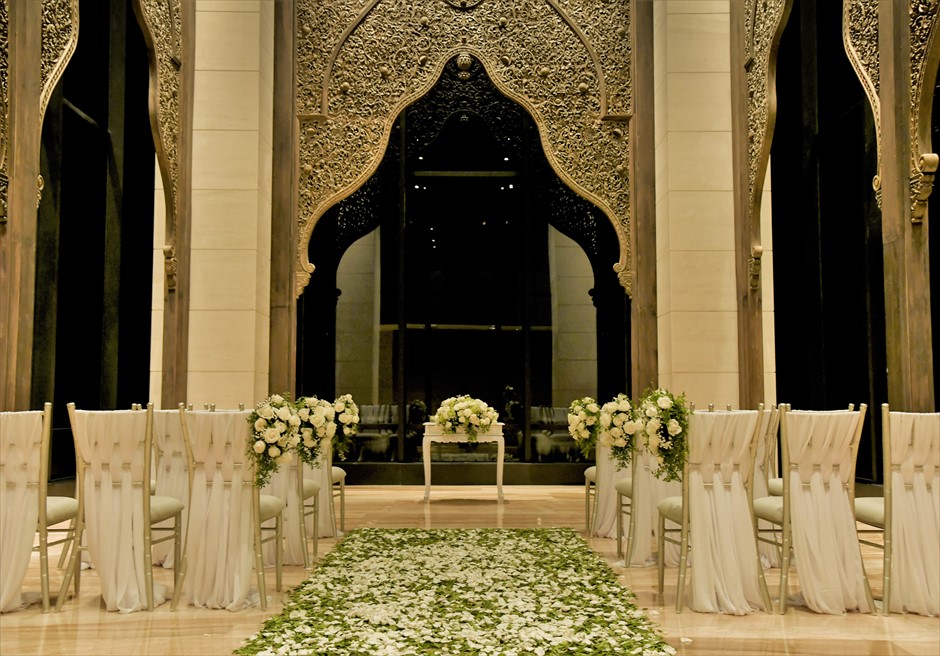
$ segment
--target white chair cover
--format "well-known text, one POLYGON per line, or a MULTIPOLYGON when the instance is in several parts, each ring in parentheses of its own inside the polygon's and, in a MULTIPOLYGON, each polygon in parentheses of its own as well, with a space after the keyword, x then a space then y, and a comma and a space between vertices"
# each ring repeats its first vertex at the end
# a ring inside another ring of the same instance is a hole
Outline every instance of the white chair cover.
MULTIPOLYGON (((146 581, 144 572, 143 549, 144 460, 152 455, 143 451, 148 413, 141 411, 75 411, 73 417, 73 431, 78 454, 84 466, 84 520, 87 548, 100 581, 102 598, 108 611, 132 612, 147 609, 146 581)), ((166 585, 153 583, 154 606, 166 600, 166 585)))
POLYGON ((691 588, 689 592, 689 607, 699 612, 716 612, 740 615, 764 609, 759 578, 757 548, 755 543, 750 506, 746 485, 751 476, 753 464, 750 447, 759 419, 758 411, 738 411, 734 412, 697 412, 690 415, 688 487, 690 538, 692 546, 691 588))
POLYGON ((39 411, 22 412, 0 412, 0 612, 7 612, 27 606, 20 593, 29 563, 37 528, 39 509, 39 490, 37 485, 40 469, 43 413, 39 411))
POLYGON ((190 499, 185 593, 195 606, 235 611, 259 602, 260 598, 256 589, 252 591, 253 546, 252 513, 253 469, 246 456, 250 428, 247 422, 250 410, 228 412, 188 411, 185 416, 194 460, 193 484, 190 499))
MULTIPOLYGON (((761 498, 771 496, 768 487, 768 479, 778 477, 778 445, 777 434, 779 425, 778 416, 776 408, 763 414, 755 455, 755 470, 753 478, 753 498, 761 498)), ((759 542, 758 547, 761 559, 765 567, 779 567, 779 554, 776 547, 765 542, 759 542)), ((772 524, 763 520, 759 520, 758 525, 762 532, 776 530, 772 524)))
POLYGON ((593 522, 594 536, 606 538, 616 538, 617 493, 614 487, 616 482, 631 475, 630 468, 617 471, 615 462, 611 456, 611 450, 609 446, 598 443, 595 450, 597 472, 595 506, 595 517, 593 522))
POLYGON ((891 525, 892 553, 890 610, 894 612, 911 612, 933 616, 940 614, 940 413, 899 413, 891 412, 890 416, 891 504, 891 525))
MULTIPOLYGON (((262 493, 284 499, 286 503, 282 521, 284 541, 283 564, 292 565, 305 565, 303 535, 300 529, 300 512, 298 508, 302 502, 298 488, 298 468, 304 464, 295 453, 292 462, 279 468, 273 475, 268 485, 263 488, 262 493)), ((263 545, 264 564, 275 564, 275 545, 272 541, 263 545)), ((270 519, 262 525, 274 529, 276 519, 270 519)), ((312 478, 315 474, 311 473, 309 467, 304 466, 308 478, 312 478)), ((308 521, 308 529, 312 530, 312 517, 308 521)))
MULTIPOLYGON (((182 540, 185 545, 188 513, 189 483, 185 449, 182 430, 180 413, 178 409, 174 410, 153 410, 153 440, 156 453, 153 476, 156 480, 155 494, 176 498, 184 503, 181 519, 182 540)), ((173 541, 164 541, 153 546, 153 565, 161 564, 165 568, 175 568, 173 541)), ((171 527, 175 521, 172 519, 153 525, 157 527, 171 527)))
POLYGON ((852 502, 847 488, 854 473, 854 442, 861 413, 857 411, 816 412, 790 411, 785 414, 787 447, 789 451, 790 469, 783 474, 789 477, 790 514, 792 523, 792 546, 803 597, 807 606, 817 612, 842 615, 846 610, 872 611, 868 602, 852 502))

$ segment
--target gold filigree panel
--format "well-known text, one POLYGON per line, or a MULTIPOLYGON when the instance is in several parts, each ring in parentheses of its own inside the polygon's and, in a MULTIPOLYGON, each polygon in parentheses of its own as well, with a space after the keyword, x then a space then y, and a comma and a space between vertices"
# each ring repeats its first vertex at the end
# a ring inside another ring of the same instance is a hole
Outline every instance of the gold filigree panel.
POLYGON ((150 57, 150 115, 158 162, 164 185, 164 189, 169 243, 164 246, 166 286, 168 290, 175 290, 177 265, 175 246, 175 238, 179 213, 179 158, 178 147, 180 136, 181 43, 182 37, 181 0, 135 0, 135 10, 147 43, 150 57))
POLYGON ((390 0, 300 0, 297 4, 297 109, 300 122, 299 141, 297 293, 301 293, 314 269, 307 257, 309 240, 317 220, 332 205, 353 193, 372 175, 382 159, 392 125, 401 111, 432 88, 448 59, 464 54, 480 59, 498 90, 528 110, 538 127, 546 157, 560 178, 571 188, 601 208, 612 221, 620 242, 620 260, 613 267, 629 294, 632 284, 630 241, 630 139, 632 47, 630 3, 589 0, 485 0, 469 2, 390 0))
POLYGON ((877 203, 881 207, 881 116, 880 93, 880 70, 878 14, 878 0, 843 0, 843 42, 848 57, 858 77, 869 100, 874 118, 877 154, 877 173, 873 180, 877 203))
POLYGON ((40 105, 40 123, 42 122, 50 97, 77 45, 79 23, 78 0, 42 0, 41 88, 40 105))
POLYGON ((745 13, 745 66, 747 82, 748 104, 748 161, 749 207, 758 207, 768 160, 770 147, 769 141, 773 131, 776 109, 775 74, 777 45, 790 10, 791 0, 747 0, 748 6, 745 13))

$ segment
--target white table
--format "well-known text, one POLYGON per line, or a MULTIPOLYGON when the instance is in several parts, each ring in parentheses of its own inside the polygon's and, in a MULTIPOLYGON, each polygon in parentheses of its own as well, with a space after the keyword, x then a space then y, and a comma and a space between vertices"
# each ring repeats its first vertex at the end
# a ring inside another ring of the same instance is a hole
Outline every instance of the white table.
MULTIPOLYGON (((424 422, 423 455, 425 486, 424 500, 429 502, 431 481, 431 442, 446 443, 470 443, 470 439, 465 432, 451 433, 444 433, 441 426, 434 423, 424 422)), ((503 469, 505 449, 505 441, 502 433, 503 423, 494 423, 488 432, 477 434, 476 443, 497 443, 496 476, 499 502, 503 502, 503 469)))

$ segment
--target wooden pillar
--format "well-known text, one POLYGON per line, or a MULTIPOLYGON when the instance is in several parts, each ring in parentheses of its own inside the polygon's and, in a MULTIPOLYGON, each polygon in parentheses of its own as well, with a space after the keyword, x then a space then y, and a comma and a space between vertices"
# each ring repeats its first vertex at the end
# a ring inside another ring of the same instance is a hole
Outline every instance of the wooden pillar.
POLYGON ((634 279, 631 307, 631 340, 632 396, 639 397, 647 386, 658 386, 658 341, 656 251, 655 159, 653 0, 635 0, 632 14, 634 41, 634 115, 632 122, 633 163, 633 224, 631 232, 634 273, 634 279))
POLYGON ((37 221, 37 189, 40 167, 41 116, 40 111, 41 78, 42 2, 6 2, 8 17, 8 77, 7 169, 9 178, 6 221, 0 224, 0 378, 0 410, 29 410, 31 384, 37 221))
POLYGON ((275 5, 273 135, 271 243, 289 245, 272 251, 271 268, 269 367, 269 392, 296 392, 297 302, 294 270, 298 240, 296 214, 295 189, 296 133, 298 122, 296 115, 294 61, 295 24, 294 3, 289 0, 277 0, 275 5))
MULTIPOLYGON (((911 9, 909 1, 879 0, 880 91, 882 152, 881 179, 886 331, 887 335, 888 400, 894 410, 929 412, 934 410, 934 390, 927 217, 916 221, 913 216, 910 183, 913 165, 921 153, 912 158, 911 118, 917 113, 912 110, 911 40, 911 9)), ((933 94, 933 84, 925 92, 933 94)))

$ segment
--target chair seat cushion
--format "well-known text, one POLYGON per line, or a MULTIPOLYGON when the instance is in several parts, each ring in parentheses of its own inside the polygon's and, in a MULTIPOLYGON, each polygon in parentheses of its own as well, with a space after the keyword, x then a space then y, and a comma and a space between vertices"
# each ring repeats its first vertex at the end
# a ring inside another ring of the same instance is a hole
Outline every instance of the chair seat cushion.
POLYGON ((753 503, 754 511, 756 517, 782 525, 783 521, 783 496, 771 496, 755 499, 753 503))
POLYGON ((676 523, 681 523, 682 519, 682 496, 674 496, 663 499, 657 506, 659 513, 668 519, 676 523))
POLYGON ((321 485, 312 479, 304 478, 302 483, 303 499, 306 500, 318 494, 320 490, 321 485))
POLYGON ((866 524, 884 529, 884 497, 862 497, 855 499, 855 511, 857 520, 866 524))
POLYGON ((584 475, 585 480, 596 484, 597 476, 597 466, 591 466, 585 470, 584 475))
POLYGON ((632 478, 624 478, 616 482, 614 486, 618 494, 622 496, 632 498, 633 481, 632 478))
POLYGON ((46 500, 46 516, 47 526, 51 526, 76 517, 78 513, 78 503, 77 499, 70 497, 49 496, 46 500))
POLYGON ((340 482, 345 481, 346 475, 346 471, 339 467, 333 466, 331 469, 331 479, 332 483, 336 483, 340 482))
POLYGON ((783 496, 783 478, 772 478, 768 480, 768 491, 770 495, 775 496, 783 496))
POLYGON ((273 518, 280 514, 286 504, 281 498, 269 495, 260 495, 260 520, 263 522, 273 518))
POLYGON ((173 497, 157 495, 150 496, 151 504, 151 524, 157 523, 178 515, 183 510, 184 506, 183 502, 173 497))

